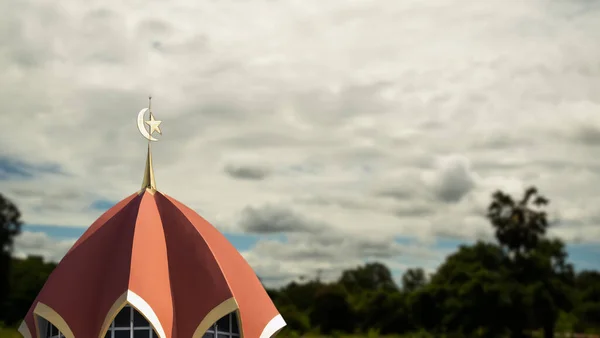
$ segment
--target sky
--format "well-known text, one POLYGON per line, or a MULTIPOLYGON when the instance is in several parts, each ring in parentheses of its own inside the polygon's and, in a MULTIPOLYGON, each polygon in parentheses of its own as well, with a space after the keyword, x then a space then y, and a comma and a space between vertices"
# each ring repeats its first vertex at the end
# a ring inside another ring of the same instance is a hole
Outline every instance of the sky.
POLYGON ((95 219, 117 202, 140 189, 146 153, 146 142, 136 129, 136 116, 152 94, 152 110, 163 132, 152 148, 158 190, 193 208, 226 235, 266 283, 275 286, 303 277, 336 278, 342 270, 370 261, 384 262, 398 278, 407 267, 422 267, 432 273, 458 245, 493 239, 493 232, 484 215, 492 193, 500 189, 516 196, 532 184, 551 200, 548 212, 555 226, 549 233, 566 241, 576 269, 600 269, 600 43, 600 0, 551 0, 505 1, 446 0, 418 1, 315 0, 85 1, 0 0, 0 74, 0 192, 20 207, 25 225, 15 244, 16 255, 37 254, 57 262, 95 219))

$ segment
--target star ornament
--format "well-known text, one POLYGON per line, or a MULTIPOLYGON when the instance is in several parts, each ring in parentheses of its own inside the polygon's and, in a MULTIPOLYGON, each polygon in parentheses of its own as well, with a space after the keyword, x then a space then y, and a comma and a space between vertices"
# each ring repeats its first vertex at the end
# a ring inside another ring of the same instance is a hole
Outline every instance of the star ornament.
POLYGON ((150 127, 150 131, 149 132, 151 136, 155 131, 162 135, 162 133, 160 129, 160 124, 163 122, 159 120, 155 120, 155 119, 152 113, 150 113, 150 120, 144 122, 150 127))

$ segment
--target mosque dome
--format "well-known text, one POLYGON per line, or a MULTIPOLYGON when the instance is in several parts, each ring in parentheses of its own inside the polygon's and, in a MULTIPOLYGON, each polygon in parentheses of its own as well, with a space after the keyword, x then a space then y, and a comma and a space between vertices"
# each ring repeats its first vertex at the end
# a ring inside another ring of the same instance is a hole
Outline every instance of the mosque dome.
POLYGON ((97 219, 77 241, 55 268, 29 310, 19 330, 25 338, 65 337, 70 338, 104 338, 138 337, 183 338, 220 337, 266 338, 274 336, 285 324, 262 284, 250 266, 230 242, 213 226, 194 211, 175 199, 156 190, 150 145, 142 189, 119 202, 97 219))

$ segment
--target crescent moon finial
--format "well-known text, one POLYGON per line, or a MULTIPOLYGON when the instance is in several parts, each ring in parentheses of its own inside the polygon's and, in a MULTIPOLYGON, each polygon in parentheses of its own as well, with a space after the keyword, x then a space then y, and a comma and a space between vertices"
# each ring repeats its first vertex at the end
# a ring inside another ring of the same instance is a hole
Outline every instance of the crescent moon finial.
POLYGON ((153 193, 156 191, 156 186, 152 162, 151 141, 159 141, 151 135, 155 132, 155 131, 162 135, 160 128, 161 121, 155 119, 151 109, 151 101, 152 97, 150 94, 148 104, 148 108, 145 108, 140 111, 137 119, 139 132, 148 140, 148 148, 147 157, 142 186, 140 193, 142 193, 147 190, 153 193), (149 120, 144 121, 144 116, 147 111, 149 114, 149 120), (149 130, 147 130, 145 125, 149 125, 149 130))

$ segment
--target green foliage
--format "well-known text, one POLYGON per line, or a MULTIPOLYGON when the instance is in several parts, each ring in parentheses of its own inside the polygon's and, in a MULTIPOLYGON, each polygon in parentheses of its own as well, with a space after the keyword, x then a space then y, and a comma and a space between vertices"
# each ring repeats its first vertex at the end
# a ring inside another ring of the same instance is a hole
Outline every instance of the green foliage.
POLYGON ((438 311, 444 314, 440 321, 445 331, 454 332, 461 332, 471 336, 480 331, 487 331, 502 334, 508 309, 510 305, 509 297, 510 289, 506 283, 507 271, 503 266, 505 261, 500 248, 494 245, 480 242, 472 246, 461 246, 458 252, 449 256, 433 277, 431 287, 444 292, 439 296, 438 311))
POLYGON ((20 218, 21 216, 20 212, 13 202, 8 199, 1 194, 0 195, 0 253, 3 255, 10 255, 12 252, 12 248, 14 239, 21 231, 22 222, 20 218))
POLYGON ((18 209, 11 201, 0 194, 0 321, 5 316, 10 313, 10 307, 8 307, 6 303, 8 295, 11 293, 10 288, 10 281, 11 259, 14 238, 20 233, 22 224, 20 211, 18 209))
POLYGON ((426 284, 427 280, 424 270, 421 268, 414 268, 406 270, 402 277, 402 287, 403 291, 408 292, 412 292, 422 287, 426 284))
POLYGON ((361 307, 357 308, 356 312, 361 320, 358 328, 363 332, 371 330, 376 330, 382 334, 403 333, 414 329, 406 295, 398 291, 390 291, 378 290, 380 291, 363 293, 362 296, 364 300, 361 307))
POLYGON ((310 324, 308 316, 305 312, 300 311, 293 305, 284 305, 277 308, 285 320, 287 324, 287 329, 292 330, 298 332, 307 332, 310 328, 310 324))
POLYGON ((314 298, 314 303, 310 312, 310 322, 314 325, 318 326, 323 333, 328 334, 336 331, 343 332, 354 332, 354 325, 355 315, 351 306, 348 300, 347 294, 345 289, 338 285, 328 285, 318 290, 314 298))
POLYGON ((525 192, 520 201, 515 201, 511 196, 500 191, 495 192, 492 197, 492 201, 488 208, 488 212, 487 216, 495 230, 496 237, 500 245, 506 248, 513 254, 519 255, 525 252, 535 249, 539 240, 544 236, 549 225, 547 218, 546 212, 540 209, 549 203, 548 199, 540 195, 535 187, 530 187, 525 192))
POLYGON ((32 304, 33 300, 46 281, 50 274, 54 269, 56 265, 52 263, 45 263, 41 257, 31 256, 26 259, 13 259, 13 261, 10 279, 12 287, 7 302, 7 307, 12 310, 5 314, 3 320, 9 325, 14 325, 22 320, 32 304))
POLYGON ((315 301, 315 297, 318 291, 322 289, 324 285, 317 281, 311 281, 302 284, 293 282, 280 290, 278 304, 283 304, 294 305, 299 310, 307 313, 312 307, 315 301))
POLYGON ((600 332, 600 272, 596 271, 583 271, 575 278, 575 285, 578 291, 577 304, 575 311, 575 315, 579 320, 576 325, 576 328, 582 331, 600 332))
POLYGON ((384 265, 379 263, 369 263, 364 266, 360 266, 355 269, 347 270, 342 273, 339 283, 345 287, 348 292, 352 293, 360 291, 372 291, 381 290, 392 291, 398 289, 393 279, 391 271, 384 265))
POLYGON ((553 337, 555 327, 561 311, 570 311, 574 304, 572 288, 574 281, 573 266, 567 262, 567 254, 562 241, 547 238, 546 234, 549 224, 546 212, 542 209, 550 203, 547 198, 539 194, 536 188, 532 187, 527 189, 520 201, 515 201, 511 196, 499 191, 493 194, 487 215, 495 232, 498 243, 505 253, 505 265, 508 273, 505 277, 507 284, 512 283, 512 290, 509 295, 510 303, 507 320, 510 324, 509 329, 513 336, 520 336, 523 331, 542 328, 546 337, 553 337))

